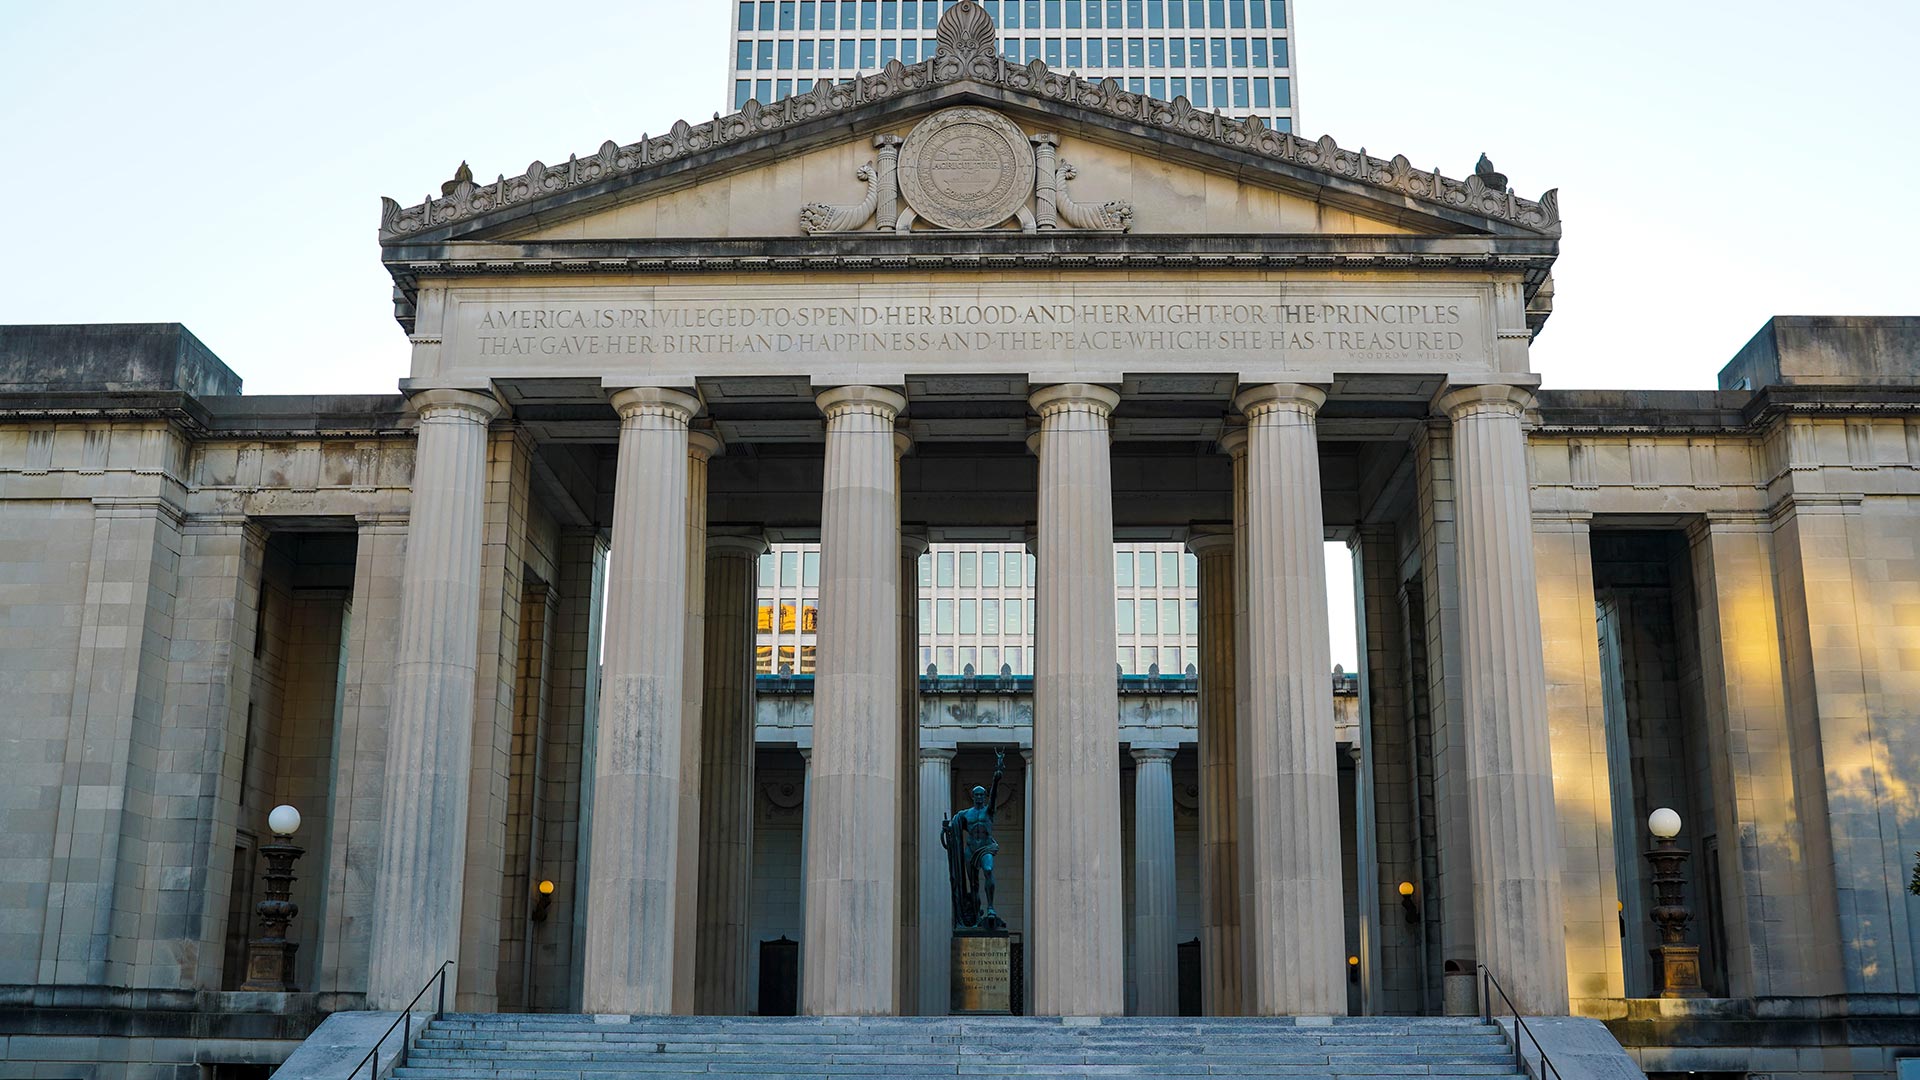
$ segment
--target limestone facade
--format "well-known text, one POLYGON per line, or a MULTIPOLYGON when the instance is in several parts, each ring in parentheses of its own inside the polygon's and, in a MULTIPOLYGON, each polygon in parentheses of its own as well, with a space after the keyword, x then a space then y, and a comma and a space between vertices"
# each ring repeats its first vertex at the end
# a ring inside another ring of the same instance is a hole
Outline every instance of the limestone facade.
POLYGON ((1527 349, 1550 315, 1558 204, 1460 180, 993 59, 946 36, 933 60, 487 184, 458 179, 437 199, 384 214, 382 250, 413 359, 400 395, 257 398, 180 327, 0 329, 0 1021, 7 1060, 104 1076, 173 1076, 187 1064, 278 1060, 321 1012, 401 1005, 447 960, 461 1010, 886 1014, 944 1009, 949 910, 937 826, 1005 750, 996 907, 1018 937, 1020 1005, 1028 1012, 1437 1013, 1470 997, 1483 963, 1527 1013, 1598 1015, 1650 1069, 1884 1075, 1896 1046, 1919 1042, 1920 903, 1908 891, 1920 741, 1920 327, 1912 320, 1775 319, 1706 392, 1602 392, 1542 388, 1527 349), (1027 542, 1037 558, 1035 674, 922 674, 905 648, 923 541, 1027 542), (1195 675, 1115 672, 1113 541, 1191 542, 1201 561, 1202 660, 1195 675), (816 673, 753 676, 752 561, 767 541, 822 543, 816 673), (302 809, 296 995, 238 992, 269 807, 302 809), (1679 809, 1708 1000, 1653 999, 1646 812, 1679 809), (1056 170, 959 169, 941 194, 864 161, 907 153, 920 127, 956 110, 990 113, 1009 153, 1073 161, 1086 203, 1068 210, 1056 170), (1322 543, 1354 545, 1361 670, 1330 677, 1322 543), (914 200, 974 198, 1005 218, 970 229, 914 200))

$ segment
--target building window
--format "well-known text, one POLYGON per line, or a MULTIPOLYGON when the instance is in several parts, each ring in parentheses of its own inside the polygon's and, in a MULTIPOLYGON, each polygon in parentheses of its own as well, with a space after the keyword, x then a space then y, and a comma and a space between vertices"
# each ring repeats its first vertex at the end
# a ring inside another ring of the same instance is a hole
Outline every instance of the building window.
POLYGON ((1127 0, 1126 8, 1127 12, 1127 23, 1130 28, 1142 28, 1146 23, 1142 0, 1127 0))
POLYGON ((1165 664, 1162 670, 1164 674, 1179 675, 1184 673, 1182 662, 1183 656, 1181 647, 1169 647, 1164 650, 1165 664))
POLYGON ((1167 41, 1170 57, 1170 66, 1177 68, 1183 68, 1187 66, 1186 49, 1186 38, 1172 38, 1167 41))
POLYGON ((1116 632, 1123 636, 1132 636, 1135 631, 1135 601, 1126 599, 1118 599, 1116 603, 1116 632))
POLYGON ((1241 38, 1230 39, 1230 53, 1233 66, 1237 68, 1244 68, 1249 66, 1248 49, 1247 39, 1241 38))
POLYGON ((1249 25, 1255 28, 1266 28, 1267 24, 1266 11, 1266 4, 1261 0, 1252 0, 1248 5, 1249 25))
POLYGON ((755 84, 756 89, 755 98, 763 102, 771 102, 773 98, 773 82, 769 79, 758 79, 755 84))
POLYGON ((1186 22, 1182 0, 1167 0, 1166 16, 1168 28, 1177 29, 1185 28, 1186 22))
POLYGON ((1246 108, 1250 105, 1248 79, 1244 77, 1234 77, 1233 82, 1233 100, 1236 108, 1246 108))
POLYGON ((822 29, 832 30, 837 28, 836 5, 832 0, 823 0, 820 4, 820 25, 822 29))
POLYGON ((814 66, 814 56, 815 42, 809 40, 798 42, 798 49, 797 66, 799 70, 806 71, 812 70, 814 66))
POLYGON ((752 2, 740 2, 738 6, 737 31, 750 31, 754 29, 754 6, 752 2))
POLYGON ((1200 629, 1199 618, 1199 601, 1195 599, 1186 599, 1182 602, 1182 615, 1184 632, 1190 634, 1198 634, 1200 629))
POLYGON ((758 28, 762 31, 773 31, 775 27, 775 16, 776 4, 770 0, 763 0, 759 5, 759 24, 758 28))
POLYGON ((1134 37, 1127 39, 1127 58, 1130 65, 1137 68, 1145 64, 1144 42, 1142 38, 1134 37))
POLYGON ((1125 25, 1123 11, 1124 4, 1123 0, 1107 0, 1106 7, 1106 15, 1108 28, 1113 29, 1123 28, 1125 25))
POLYGON ((941 599, 936 601, 936 633, 943 635, 951 635, 954 631, 954 601, 950 599, 941 599))
POLYGON ((1081 38, 1074 37, 1065 39, 1065 64, 1070 69, 1077 69, 1084 65, 1083 43, 1081 38))
POLYGON ((978 674, 977 658, 977 648, 972 646, 964 646, 959 649, 959 660, 962 675, 967 673, 969 669, 974 673, 978 674))
POLYGON ((930 554, 923 554, 917 559, 918 577, 918 585, 923 588, 932 586, 932 571, 933 559, 930 554))
POLYGON ((927 599, 919 599, 918 604, 918 632, 923 635, 932 633, 933 629, 932 620, 932 602, 927 599))
POLYGON ((976 553, 969 551, 960 553, 959 558, 959 585, 963 588, 969 588, 978 586, 977 563, 977 557, 976 553))
POLYGON ((880 41, 880 49, 877 61, 877 66, 884 68, 896 59, 896 42, 891 39, 884 39, 880 41))
POLYGON ((934 663, 933 656, 933 649, 928 646, 922 646, 919 650, 920 663, 919 664, 919 672, 924 673, 927 668, 934 663))
POLYGON ((1255 107, 1263 109, 1271 107, 1270 83, 1264 79, 1255 79, 1252 84, 1253 94, 1253 103, 1255 107))
POLYGON ((781 603, 779 609, 779 629, 784 634, 796 633, 797 625, 798 605, 790 599, 781 603))
POLYGON ((824 70, 831 70, 836 68, 834 43, 834 39, 824 39, 819 42, 819 69, 824 70))
POLYGON ((944 674, 958 674, 955 664, 955 649, 950 646, 937 648, 936 653, 937 672, 944 674))
POLYGON ((1187 80, 1181 76, 1169 79, 1169 88, 1170 96, 1176 98, 1186 95, 1187 91, 1187 80))
POLYGON ((804 633, 818 633, 818 599, 813 597, 808 597, 801 602, 801 621, 800 630, 804 633))
POLYGON ((776 100, 785 98, 791 95, 792 85, 792 80, 788 79, 780 79, 776 85, 776 100))
POLYGON ((1275 78, 1273 82, 1274 99, 1276 107, 1291 108, 1290 80, 1286 78, 1275 78))
POLYGON ((1117 665, 1120 673, 1126 675, 1136 674, 1133 667, 1135 650, 1128 646, 1119 646, 1117 650, 1117 665))
POLYGON ((800 13, 800 30, 809 31, 816 29, 816 6, 814 0, 801 0, 800 13))
POLYGON ((769 602, 763 602, 758 605, 756 621, 757 631, 763 633, 771 633, 773 629, 773 605, 769 602))
POLYGON ((1227 107, 1228 99, 1228 77, 1219 77, 1211 80, 1212 84, 1212 95, 1216 109, 1227 107))
POLYGON ((796 656, 796 647, 791 645, 782 645, 777 647, 777 660, 783 672, 793 672, 796 656))
POLYGON ((1014 675, 1026 674, 1024 663, 1024 649, 1020 647, 1010 647, 1005 650, 1005 662, 1010 668, 1014 675))
POLYGON ((970 635, 978 632, 977 621, 977 601, 972 599, 963 599, 958 602, 959 614, 958 633, 965 635, 970 635))
POLYGON ((1288 44, 1287 39, 1277 38, 1271 40, 1272 50, 1272 66, 1278 68, 1284 68, 1288 66, 1288 44))
POLYGON ((981 650, 982 665, 981 672, 990 675, 997 675, 1001 666, 999 647, 994 646, 984 646, 981 650))
POLYGON ((1064 27, 1068 29, 1078 29, 1082 28, 1081 0, 1066 0, 1064 27))
POLYGON ((1226 27, 1226 0, 1210 0, 1208 7, 1208 26, 1212 29, 1218 29, 1226 27))
POLYGON ((1225 69, 1228 65, 1228 56, 1225 38, 1215 37, 1210 40, 1210 66, 1217 69, 1225 69))
POLYGON ((954 586, 954 551, 942 551, 937 554, 937 585, 944 588, 954 586))
POLYGON ((751 70, 753 66, 753 42, 744 40, 737 44, 736 68, 743 70, 751 70))
POLYGON ((1271 0, 1271 26, 1275 29, 1284 29, 1287 25, 1285 17, 1285 0, 1271 0))
POLYGON ((861 39, 860 46, 860 67, 869 71, 877 66, 877 42, 873 39, 861 39))
POLYGON ((1136 579, 1139 586, 1144 587, 1151 587, 1156 584, 1155 563, 1155 557, 1151 551, 1140 551, 1136 557, 1136 579))
POLYGON ((901 42, 901 59, 904 64, 912 65, 918 61, 918 39, 906 39, 901 42))
POLYGON ((1173 599, 1163 599, 1158 602, 1158 631, 1163 636, 1177 636, 1181 633, 1180 618, 1180 601, 1173 599))
POLYGON ((794 63, 794 48, 795 42, 791 40, 783 40, 778 43, 778 58, 777 63, 778 69, 785 71, 793 71, 794 63))
POLYGON ((1198 108, 1207 108, 1209 104, 1208 83, 1205 78, 1194 78, 1191 85, 1191 103, 1198 108))
POLYGON ((1190 588, 1197 587, 1198 563, 1197 557, 1190 553, 1182 553, 1181 558, 1181 582, 1183 586, 1190 588))
POLYGON ((1162 100, 1166 99, 1166 79, 1157 77, 1149 80, 1150 90, 1150 96, 1162 100))
POLYGON ((755 651, 755 666, 756 674, 767 675, 773 674, 772 651, 772 645, 757 645, 755 651))
POLYGON ((904 29, 919 29, 919 7, 918 0, 908 0, 901 5, 900 26, 904 29))
POLYGON ((878 5, 877 0, 860 0, 860 28, 864 30, 872 30, 877 28, 878 18, 878 5))
POLYGON ((735 93, 734 108, 738 111, 751 97, 751 80, 736 80, 735 85, 735 93))
POLYGON ((1055 37, 1048 37, 1046 41, 1046 61, 1051 68, 1060 66, 1062 59, 1062 39, 1055 37))
POLYGON ((1107 38, 1106 61, 1109 67, 1119 67, 1123 65, 1124 59, 1124 38, 1107 38))
MULTIPOLYGON (((1247 0, 1230 0, 1229 7, 1229 21, 1228 25, 1232 28, 1245 28, 1247 24, 1247 14, 1246 10, 1247 0)), ((1255 0, 1256 4, 1260 0, 1255 0)))
POLYGON ((1147 40, 1148 63, 1151 67, 1160 68, 1166 65, 1165 39, 1155 37, 1147 40))
POLYGON ((1010 635, 1019 635, 1025 633, 1023 626, 1023 612, 1026 604, 1020 599, 1007 599, 1004 604, 1004 631, 1010 635))
POLYGON ((1142 646, 1137 651, 1138 673, 1145 674, 1150 673, 1152 668, 1158 663, 1158 648, 1142 646))
POLYGON ((1001 586, 1000 556, 997 551, 981 552, 980 559, 980 581, 983 586, 992 587, 997 587, 1001 586))
POLYGON ((1000 633, 1001 613, 1001 605, 998 599, 981 599, 980 604, 980 633, 988 635, 996 635, 1000 633))
POLYGON ((779 9, 779 30, 790 31, 795 29, 796 13, 796 0, 782 0, 779 9))
POLYGON ((1024 553, 1017 550, 1011 550, 1004 553, 1005 576, 1005 584, 1010 587, 1020 587, 1023 583, 1023 576, 1022 571, 1024 560, 1024 553))
POLYGON ((1116 586, 1130 586, 1134 585, 1133 574, 1133 557, 1130 551, 1126 549, 1119 549, 1115 555, 1115 578, 1116 586))
POLYGON ((1159 578, 1162 584, 1169 587, 1175 586, 1179 579, 1178 567, 1179 561, 1179 556, 1178 552, 1164 551, 1159 554, 1159 578))
POLYGON ((898 14, 899 5, 898 0, 887 0, 881 4, 880 13, 880 30, 895 30, 899 29, 898 14))
POLYGON ((806 644, 799 647, 799 664, 796 674, 815 674, 816 645, 806 644))

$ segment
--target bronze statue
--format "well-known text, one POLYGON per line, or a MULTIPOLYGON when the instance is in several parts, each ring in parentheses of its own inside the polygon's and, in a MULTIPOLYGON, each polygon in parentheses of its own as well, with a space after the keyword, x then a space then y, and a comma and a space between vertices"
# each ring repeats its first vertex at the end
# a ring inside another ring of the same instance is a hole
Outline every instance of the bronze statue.
POLYGON ((990 788, 975 786, 971 793, 971 804, 943 821, 940 839, 948 854, 954 925, 957 929, 1003 930, 1005 924, 993 909, 995 888, 994 856, 1000 848, 993 835, 994 815, 999 806, 998 791, 1004 772, 1004 750, 996 750, 996 764, 990 788))

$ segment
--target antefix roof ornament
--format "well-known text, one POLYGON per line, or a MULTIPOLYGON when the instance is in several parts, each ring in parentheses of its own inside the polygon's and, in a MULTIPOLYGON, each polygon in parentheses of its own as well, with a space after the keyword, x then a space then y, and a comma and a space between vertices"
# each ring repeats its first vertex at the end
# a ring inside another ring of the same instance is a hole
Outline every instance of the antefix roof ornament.
POLYGON ((1413 168, 1403 155, 1387 160, 1340 148, 1330 135, 1313 140, 1269 129, 1257 116, 1238 121, 1192 107, 1184 96, 1165 101, 1126 91, 1111 77, 1096 82, 1052 71, 1039 58, 1021 66, 1001 58, 993 19, 973 0, 961 0, 941 17, 934 56, 910 66, 893 60, 881 72, 834 83, 819 81, 812 90, 765 105, 750 99, 739 112, 694 126, 682 119, 665 135, 622 146, 608 140, 595 155, 551 167, 535 160, 523 175, 475 185, 466 169, 443 189, 443 195, 406 208, 383 196, 380 237, 383 242, 401 241, 412 234, 474 218, 764 134, 938 86, 968 81, 1063 102, 1102 114, 1249 152, 1338 178, 1352 180, 1424 202, 1476 214, 1550 236, 1561 233, 1557 188, 1533 202, 1488 183, 1478 172, 1461 181, 1413 168))

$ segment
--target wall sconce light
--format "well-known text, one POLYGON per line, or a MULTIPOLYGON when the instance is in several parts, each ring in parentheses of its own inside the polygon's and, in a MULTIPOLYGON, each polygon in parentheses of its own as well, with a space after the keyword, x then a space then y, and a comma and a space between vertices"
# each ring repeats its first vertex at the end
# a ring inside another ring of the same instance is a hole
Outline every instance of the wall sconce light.
POLYGON ((1398 888, 1401 903, 1407 924, 1417 925, 1420 920, 1419 910, 1413 898, 1415 891, 1412 881, 1401 881, 1398 888))
POLYGON ((1357 983, 1359 978, 1359 968, 1360 958, 1356 955, 1348 955, 1347 960, 1349 981, 1352 983, 1357 983))
POLYGON ((542 879, 537 886, 537 892, 534 904, 529 916, 530 920, 536 922, 544 922, 551 906, 555 885, 552 880, 542 879))

